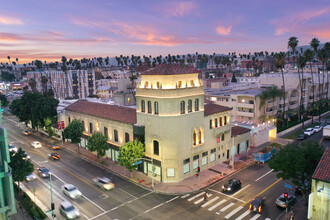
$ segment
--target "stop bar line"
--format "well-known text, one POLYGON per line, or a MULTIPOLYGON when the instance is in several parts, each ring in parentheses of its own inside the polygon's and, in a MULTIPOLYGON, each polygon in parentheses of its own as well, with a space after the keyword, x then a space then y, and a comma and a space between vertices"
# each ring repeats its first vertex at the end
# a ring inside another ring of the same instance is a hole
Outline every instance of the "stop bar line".
POLYGON ((257 179, 256 178, 255 182, 259 180, 270 173, 273 172, 273 169, 271 170, 257 179))

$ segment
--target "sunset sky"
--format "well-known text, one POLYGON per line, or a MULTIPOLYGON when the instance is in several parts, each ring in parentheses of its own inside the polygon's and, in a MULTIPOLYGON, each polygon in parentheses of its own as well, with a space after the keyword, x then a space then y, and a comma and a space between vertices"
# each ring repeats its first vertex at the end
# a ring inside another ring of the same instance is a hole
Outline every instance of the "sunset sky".
POLYGON ((117 56, 121 55, 152 55, 183 54, 199 52, 208 54, 233 52, 244 53, 259 51, 287 51, 287 39, 292 36, 298 37, 300 45, 307 45, 313 37, 317 37, 322 43, 330 41, 330 0, 324 0, 243 0, 203 0, 197 1, 125 0, 118 1, 110 0, 9 0, 0 0, 0 62, 8 62, 7 55, 13 60, 17 57, 22 63, 37 59, 51 61, 60 59, 62 55, 73 58, 117 56))

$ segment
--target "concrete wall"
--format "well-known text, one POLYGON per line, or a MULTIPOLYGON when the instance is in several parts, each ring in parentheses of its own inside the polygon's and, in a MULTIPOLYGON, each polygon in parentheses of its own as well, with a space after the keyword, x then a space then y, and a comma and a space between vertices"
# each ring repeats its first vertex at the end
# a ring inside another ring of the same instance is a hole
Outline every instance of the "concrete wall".
POLYGON ((326 219, 330 219, 330 183, 325 182, 313 179, 312 180, 312 191, 310 195, 310 200, 308 213, 311 218, 309 219, 313 220, 326 219))

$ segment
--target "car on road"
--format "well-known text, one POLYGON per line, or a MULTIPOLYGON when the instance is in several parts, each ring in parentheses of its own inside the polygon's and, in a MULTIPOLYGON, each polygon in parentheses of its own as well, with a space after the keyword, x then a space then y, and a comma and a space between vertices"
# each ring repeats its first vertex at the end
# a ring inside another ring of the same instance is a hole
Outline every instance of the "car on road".
POLYGON ((53 144, 48 146, 50 147, 50 148, 54 150, 56 150, 60 149, 60 146, 58 145, 53 144))
POLYGON ((320 132, 321 131, 323 127, 319 125, 315 126, 313 127, 315 128, 313 128, 315 132, 320 132))
POLYGON ((292 207, 295 203, 296 201, 296 197, 294 195, 290 194, 288 194, 288 203, 286 203, 286 199, 285 198, 284 193, 280 195, 276 200, 276 202, 275 202, 278 207, 285 208, 288 206, 288 207, 292 207))
POLYGON ((47 154, 47 156, 49 159, 58 160, 60 159, 60 155, 56 153, 50 153, 52 154, 47 154))
POLYGON ((80 215, 79 210, 72 205, 69 201, 64 201, 60 203, 60 208, 59 206, 60 212, 65 218, 70 219, 74 219, 79 217, 80 215))
POLYGON ((103 189, 108 190, 110 190, 114 188, 115 186, 109 178, 105 177, 97 177, 93 179, 94 184, 98 186, 103 189))
POLYGON ((18 148, 17 147, 13 145, 9 145, 9 152, 11 152, 15 154, 16 152, 17 154, 18 148))
POLYGON ((239 179, 235 178, 229 180, 222 186, 222 190, 225 191, 233 191, 241 187, 241 181, 239 179))
POLYGON ((23 160, 29 160, 30 158, 30 156, 25 152, 24 151, 23 160))
POLYGON ((50 172, 47 168, 43 167, 39 167, 41 168, 38 168, 38 175, 43 176, 41 177, 45 178, 50 176, 50 172))
POLYGON ((24 130, 24 135, 27 136, 31 134, 31 132, 26 130, 25 132, 24 130))
POLYGON ((297 140, 304 140, 309 137, 307 136, 309 135, 307 135, 303 133, 298 135, 297 140))
POLYGON ((304 134, 308 135, 309 136, 310 136, 315 133, 315 130, 312 128, 307 128, 304 132, 304 134))
POLYGON ((253 212, 261 213, 262 210, 265 203, 265 197, 261 198, 259 197, 255 197, 252 202, 251 202, 249 206, 249 210, 253 212))
POLYGON ((66 184, 62 186, 62 192, 67 196, 72 199, 76 199, 81 197, 82 195, 82 194, 78 189, 78 188, 71 184, 66 184))
POLYGON ((36 176, 33 172, 27 176, 26 177, 26 181, 30 182, 31 181, 35 180, 36 178, 36 176))
POLYGON ((35 148, 41 148, 42 146, 40 142, 39 141, 35 141, 30 144, 35 148))

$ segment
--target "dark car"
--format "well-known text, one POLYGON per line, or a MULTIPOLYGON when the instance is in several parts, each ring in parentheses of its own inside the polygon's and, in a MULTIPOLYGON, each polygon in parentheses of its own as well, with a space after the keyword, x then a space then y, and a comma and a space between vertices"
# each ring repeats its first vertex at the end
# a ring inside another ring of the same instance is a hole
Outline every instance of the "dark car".
POLYGON ((43 167, 39 167, 41 168, 38 168, 38 175, 43 176, 41 177, 45 178, 50 176, 50 172, 47 168, 43 167))
POLYGON ((292 207, 295 203, 296 202, 296 198, 295 196, 291 194, 287 194, 288 198, 286 199, 288 200, 286 203, 286 200, 284 196, 284 194, 281 194, 276 200, 276 204, 278 207, 285 208, 288 206, 288 207, 292 207))
POLYGON ((249 210, 254 212, 261 213, 262 210, 265 202, 265 197, 263 198, 255 197, 251 204, 249 206, 249 210))
POLYGON ((223 187, 222 185, 222 190, 225 191, 232 191, 236 189, 241 187, 241 181, 239 179, 235 178, 228 180, 224 185, 223 187))
POLYGON ((47 155, 49 159, 58 160, 60 159, 60 155, 56 153, 50 153, 52 154, 47 154, 47 155))
POLYGON ((304 140, 309 136, 303 133, 301 134, 299 134, 297 138, 297 140, 304 140))
POLYGON ((27 136, 31 134, 31 132, 26 130, 25 132, 24 130, 24 135, 26 135, 27 136))
POLYGON ((59 147, 61 146, 57 145, 52 144, 54 145, 49 145, 50 148, 54 150, 57 150, 61 148, 59 147))

